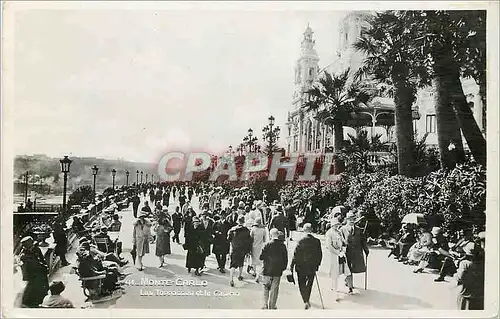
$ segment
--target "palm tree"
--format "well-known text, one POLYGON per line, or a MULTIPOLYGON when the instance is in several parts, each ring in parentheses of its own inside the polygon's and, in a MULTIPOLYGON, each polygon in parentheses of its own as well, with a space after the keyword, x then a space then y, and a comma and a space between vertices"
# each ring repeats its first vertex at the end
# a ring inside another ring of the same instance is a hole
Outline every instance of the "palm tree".
POLYGON ((417 87, 422 84, 421 79, 425 77, 427 70, 419 67, 414 58, 414 53, 410 50, 413 39, 410 30, 394 11, 385 11, 375 15, 371 21, 371 28, 363 32, 360 39, 354 44, 354 48, 367 55, 362 65, 356 73, 354 78, 361 79, 366 78, 375 80, 393 87, 395 108, 395 117, 399 174, 410 176, 414 162, 412 151, 413 139, 412 105, 415 100, 417 87))
POLYGON ((486 141, 468 105, 464 94, 460 76, 472 76, 479 85, 483 103, 485 102, 486 54, 485 29, 486 15, 485 11, 409 11, 401 14, 401 18, 412 24, 412 31, 415 36, 412 46, 418 49, 418 56, 431 72, 436 89, 436 109, 438 138, 441 160, 444 167, 453 167, 457 160, 463 159, 462 139, 460 129, 464 136, 475 160, 482 165, 486 165, 486 141), (456 150, 452 151, 448 149, 450 141, 459 146, 456 150))
POLYGON ((349 76, 350 70, 348 69, 338 75, 331 74, 325 71, 324 74, 312 88, 306 92, 308 95, 308 99, 304 105, 307 111, 316 111, 316 118, 322 121, 326 124, 333 124, 334 132, 334 149, 336 152, 340 151, 343 145, 343 127, 350 114, 353 110, 356 101, 361 100, 366 100, 368 97, 368 93, 362 90, 361 86, 357 83, 349 83, 349 76))

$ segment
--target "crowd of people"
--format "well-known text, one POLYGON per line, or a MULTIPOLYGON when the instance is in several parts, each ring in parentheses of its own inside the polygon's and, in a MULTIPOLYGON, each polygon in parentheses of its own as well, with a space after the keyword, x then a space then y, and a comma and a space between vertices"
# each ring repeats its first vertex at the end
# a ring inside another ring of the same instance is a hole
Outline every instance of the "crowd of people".
POLYGON ((461 288, 457 300, 457 308, 464 310, 468 309, 475 310, 484 309, 484 262, 485 232, 471 227, 465 227, 457 231, 456 236, 445 236, 440 227, 434 227, 429 231, 425 224, 417 225, 404 223, 396 239, 392 239, 389 243, 391 250, 388 257, 392 256, 404 264, 416 266, 412 272, 416 274, 421 273, 427 268, 435 271, 439 274, 433 281, 438 282, 445 282, 447 276, 456 276, 457 281, 461 288))
MULTIPOLYGON (((270 200, 266 190, 259 193, 250 187, 234 188, 208 183, 157 183, 131 187, 129 195, 134 217, 131 254, 134 266, 140 271, 146 269, 142 259, 150 252, 150 245, 155 244, 154 254, 158 257, 158 267, 163 268, 168 262, 166 256, 172 253, 171 244, 181 245, 186 252, 185 266, 188 272, 201 277, 208 269, 205 262, 212 253, 217 261, 217 270, 221 273, 229 272, 229 287, 236 287, 235 280, 242 281, 247 275, 263 287, 263 309, 276 309, 281 278, 285 272, 287 280, 294 283, 296 278, 305 309, 309 309, 311 291, 324 255, 329 254, 328 273, 331 279, 331 289, 340 301, 339 278, 343 278, 342 285, 346 285, 349 294, 354 292, 353 274, 367 272, 366 260, 369 253, 368 245, 372 240, 365 235, 368 224, 365 216, 343 206, 319 208, 312 197, 300 201, 282 196, 280 200, 270 200), (288 248, 291 241, 297 241, 290 261, 288 248), (318 233, 325 234, 323 246, 318 238, 318 233), (296 230, 301 230, 301 236, 293 236, 296 230), (199 206, 193 206, 195 195, 199 206)), ((456 274, 461 290, 457 300, 459 309, 482 309, 484 290, 484 232, 474 235, 471 229, 462 230, 454 245, 450 245, 437 226, 429 232, 424 225, 404 224, 398 237, 393 241, 387 241, 391 249, 389 256, 394 256, 402 263, 416 266, 413 273, 419 273, 428 268, 438 269, 439 275, 435 281, 443 281, 446 276, 456 274)), ((89 229, 76 219, 72 221, 74 230, 80 237, 76 268, 81 278, 101 277, 102 289, 98 290, 99 297, 109 296, 123 289, 121 281, 125 276, 120 270, 128 261, 121 257, 122 244, 119 240, 110 238, 109 232, 119 232, 122 225, 116 212, 118 205, 114 202, 89 229)), ((29 284, 24 292, 34 300, 22 299, 25 306, 33 307, 45 304, 71 305, 58 296, 64 288, 57 282, 50 284, 51 295, 46 296, 49 289, 44 261, 30 237, 22 239, 23 249, 21 256, 24 266, 23 271, 29 284)), ((64 256, 65 250, 58 251, 64 266, 68 263, 64 256)), ((65 229, 55 227, 59 234, 65 229)))

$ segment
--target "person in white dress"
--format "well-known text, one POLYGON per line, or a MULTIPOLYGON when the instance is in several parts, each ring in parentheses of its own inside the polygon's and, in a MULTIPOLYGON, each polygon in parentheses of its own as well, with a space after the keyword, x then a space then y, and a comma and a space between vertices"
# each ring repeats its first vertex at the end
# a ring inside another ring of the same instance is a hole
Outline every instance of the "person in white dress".
POLYGON ((250 231, 250 236, 252 237, 253 241, 251 255, 251 264, 255 274, 256 279, 254 280, 259 283, 261 272, 262 274, 262 262, 260 259, 260 255, 265 242, 267 242, 269 238, 268 237, 267 230, 263 224, 262 219, 258 217, 255 221, 250 231))
POLYGON ((329 275, 331 279, 331 288, 334 292, 336 297, 336 301, 339 301, 338 286, 338 278, 340 274, 344 272, 341 268, 347 268, 344 261, 343 265, 339 263, 339 258, 345 258, 345 254, 343 250, 344 242, 343 237, 339 229, 340 225, 339 218, 333 217, 330 223, 331 227, 326 234, 326 247, 330 254, 330 264, 329 275))

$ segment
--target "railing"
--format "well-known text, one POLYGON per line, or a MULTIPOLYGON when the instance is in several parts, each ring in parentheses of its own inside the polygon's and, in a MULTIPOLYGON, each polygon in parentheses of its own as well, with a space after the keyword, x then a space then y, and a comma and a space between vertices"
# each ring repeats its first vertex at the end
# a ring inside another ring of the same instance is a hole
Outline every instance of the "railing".
POLYGON ((368 156, 368 164, 369 164, 373 166, 381 166, 396 162, 395 161, 395 158, 391 152, 370 152, 368 156))

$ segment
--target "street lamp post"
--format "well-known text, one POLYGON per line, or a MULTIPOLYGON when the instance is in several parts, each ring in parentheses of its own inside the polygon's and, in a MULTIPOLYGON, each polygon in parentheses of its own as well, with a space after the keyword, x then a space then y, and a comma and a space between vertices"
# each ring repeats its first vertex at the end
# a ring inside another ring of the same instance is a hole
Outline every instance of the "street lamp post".
POLYGON ((136 173, 136 185, 140 184, 139 183, 139 170, 137 170, 136 173))
POLYGON ((68 156, 64 156, 64 158, 60 160, 61 168, 61 170, 64 175, 63 194, 63 212, 65 215, 66 211, 66 202, 67 182, 67 174, 69 173, 71 162, 72 164, 72 160, 69 159, 68 156))
POLYGON ((128 170, 125 172, 126 176, 126 185, 128 188, 129 184, 129 176, 130 172, 128 170))
POLYGON ((248 135, 244 137, 243 141, 248 147, 248 151, 250 152, 255 151, 255 147, 254 146, 258 140, 257 137, 253 136, 253 130, 250 128, 248 131, 248 135))
POLYGON ((98 173, 98 169, 100 169, 95 165, 90 169, 92 169, 93 179, 93 204, 95 204, 96 190, 96 177, 98 173))
POLYGON ((263 139, 268 142, 267 143, 267 150, 268 156, 272 156, 272 153, 275 147, 276 147, 276 143, 279 137, 280 129, 278 126, 275 126, 275 118, 271 115, 268 119, 268 125, 263 128, 263 139))
POLYGON ((114 192, 115 189, 115 182, 116 170, 114 169, 111 171, 112 175, 112 188, 114 192))
POLYGON ((24 202, 27 203, 28 193, 28 186, 29 188, 28 181, 28 172, 29 174, 28 170, 25 174, 25 198, 24 202))
POLYGON ((145 176, 145 181, 147 185, 148 182, 148 173, 146 173, 145 176))
POLYGON ((140 172, 141 177, 141 181, 140 179, 141 185, 143 182, 143 171, 140 172))

